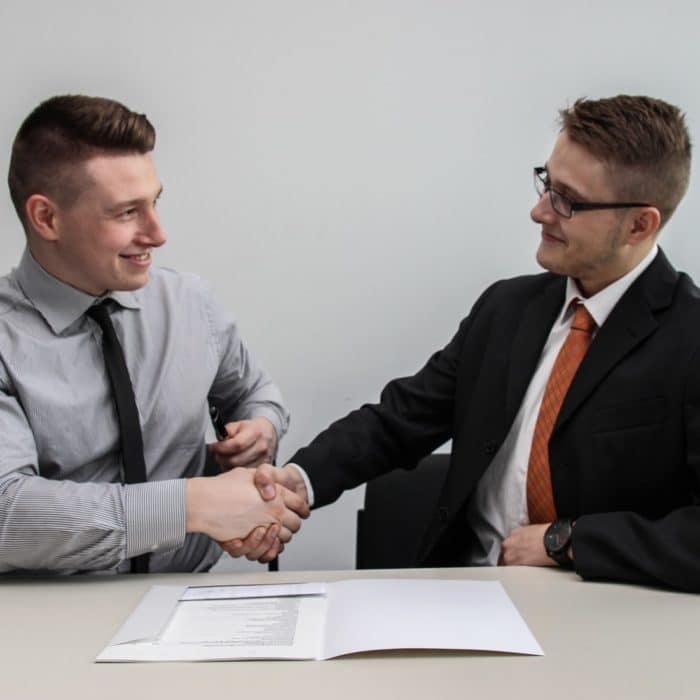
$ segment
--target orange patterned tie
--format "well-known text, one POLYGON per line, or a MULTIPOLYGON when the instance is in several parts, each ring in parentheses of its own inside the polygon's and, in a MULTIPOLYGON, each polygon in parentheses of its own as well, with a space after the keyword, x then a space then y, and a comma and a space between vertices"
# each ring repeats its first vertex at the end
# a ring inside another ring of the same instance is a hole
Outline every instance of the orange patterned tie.
POLYGON ((587 310, 579 301, 575 299, 576 308, 571 327, 555 361, 545 389, 534 432, 527 473, 527 502, 530 523, 547 523, 556 519, 557 515, 553 500, 548 447, 551 434, 557 417, 569 387, 578 368, 591 343, 596 323, 587 310))

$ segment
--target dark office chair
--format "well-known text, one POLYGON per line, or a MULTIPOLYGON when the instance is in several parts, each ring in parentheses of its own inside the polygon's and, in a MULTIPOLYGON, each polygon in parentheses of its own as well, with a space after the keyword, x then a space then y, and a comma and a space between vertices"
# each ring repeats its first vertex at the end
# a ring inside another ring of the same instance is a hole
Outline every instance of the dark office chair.
POLYGON ((397 469, 367 483, 365 495, 364 509, 359 510, 357 516, 356 567, 360 569, 393 568, 410 568, 418 566, 418 548, 429 523, 435 512, 440 492, 446 477, 450 456, 446 454, 434 454, 422 459, 414 470, 397 469))

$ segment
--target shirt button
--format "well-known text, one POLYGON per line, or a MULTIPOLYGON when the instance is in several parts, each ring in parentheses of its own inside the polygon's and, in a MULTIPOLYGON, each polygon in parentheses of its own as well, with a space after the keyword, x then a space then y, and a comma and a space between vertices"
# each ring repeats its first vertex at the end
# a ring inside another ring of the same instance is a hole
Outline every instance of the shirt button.
POLYGON ((484 442, 484 453, 489 456, 494 455, 498 450, 498 444, 494 441, 489 441, 484 442))

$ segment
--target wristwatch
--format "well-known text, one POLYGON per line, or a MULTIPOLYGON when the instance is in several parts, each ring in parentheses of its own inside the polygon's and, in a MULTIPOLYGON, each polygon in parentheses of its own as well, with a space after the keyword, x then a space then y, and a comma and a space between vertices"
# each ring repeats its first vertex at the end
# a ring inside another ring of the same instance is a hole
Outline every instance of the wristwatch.
POLYGON ((571 544, 572 532, 572 521, 569 519, 557 519, 546 530, 544 536, 544 545, 547 555, 561 566, 570 567, 574 564, 572 560, 568 555, 568 551, 571 544))

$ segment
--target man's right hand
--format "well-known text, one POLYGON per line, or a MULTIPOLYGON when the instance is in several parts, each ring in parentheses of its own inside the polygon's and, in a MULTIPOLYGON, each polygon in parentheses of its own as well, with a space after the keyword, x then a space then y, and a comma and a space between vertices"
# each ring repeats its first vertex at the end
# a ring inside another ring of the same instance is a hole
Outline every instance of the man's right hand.
POLYGON ((264 474, 262 482, 258 476, 259 487, 256 483, 255 471, 243 468, 237 468, 216 476, 188 479, 186 487, 186 532, 201 532, 220 542, 248 536, 260 526, 272 525, 277 531, 276 537, 282 542, 288 541, 301 525, 301 519, 308 517, 309 509, 303 497, 271 481, 264 474))
MULTIPOLYGON (((264 563, 271 561, 284 550, 284 543, 290 539, 292 533, 286 533, 283 527, 278 533, 274 525, 267 528, 258 528, 244 538, 237 538, 224 542, 220 542, 221 547, 232 556, 237 558, 243 556, 252 561, 257 561, 264 563)), ((300 513, 300 517, 307 517, 309 512, 308 507, 308 496, 304 481, 296 467, 289 465, 280 468, 276 468, 269 464, 262 464, 255 471, 254 482, 259 491, 262 498, 266 500, 274 497, 276 483, 286 490, 295 494, 302 500, 305 506, 305 516, 300 513)))

